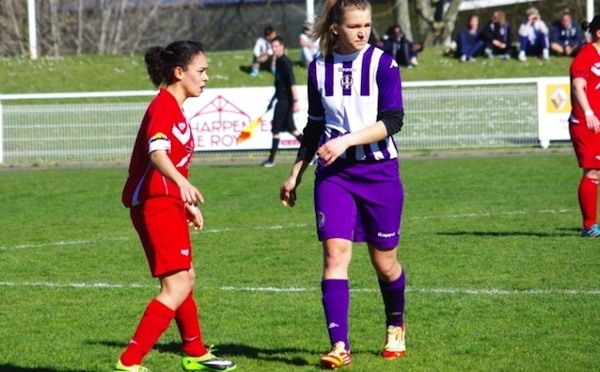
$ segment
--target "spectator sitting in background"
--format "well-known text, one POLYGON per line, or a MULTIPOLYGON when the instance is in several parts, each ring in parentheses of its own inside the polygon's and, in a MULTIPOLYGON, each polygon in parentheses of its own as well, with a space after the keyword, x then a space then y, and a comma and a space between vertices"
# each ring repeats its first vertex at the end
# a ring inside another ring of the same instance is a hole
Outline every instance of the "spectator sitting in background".
POLYGON ((469 19, 466 27, 460 30, 456 38, 456 55, 460 60, 461 62, 470 61, 474 61, 474 57, 482 54, 485 45, 480 36, 479 19, 479 15, 472 15, 469 19))
POLYGON ((319 52, 319 44, 318 40, 313 40, 311 36, 311 27, 305 24, 302 32, 299 37, 299 41, 301 49, 301 58, 300 62, 302 66, 306 67, 315 59, 319 52))
POLYGON ((520 47, 518 59, 523 62, 527 60, 527 56, 540 56, 545 60, 549 60, 549 30, 546 24, 541 18, 539 11, 533 7, 528 9, 526 13, 527 19, 519 26, 520 47))
POLYGON ((268 26, 264 28, 263 35, 256 40, 253 50, 253 60, 251 76, 259 76, 259 69, 262 67, 268 68, 274 75, 275 71, 275 63, 276 59, 273 55, 271 44, 271 41, 278 35, 272 26, 268 26))
POLYGON ((495 55, 499 55, 501 59, 510 59, 512 55, 512 38, 510 24, 506 21, 506 17, 504 11, 494 11, 491 16, 490 21, 481 29, 481 37, 485 44, 484 54, 489 58, 493 58, 495 55))
POLYGON ((395 57, 396 62, 401 66, 405 66, 410 68, 418 65, 417 55, 422 50, 422 46, 407 39, 403 32, 401 27, 397 24, 394 25, 390 26, 379 42, 376 44, 383 50, 395 57))
POLYGON ((569 11, 565 10, 561 15, 559 20, 556 21, 552 24, 552 28, 550 36, 550 49, 554 54, 559 55, 571 56, 574 49, 583 44, 584 40, 582 32, 578 24, 572 21, 572 17, 569 11))

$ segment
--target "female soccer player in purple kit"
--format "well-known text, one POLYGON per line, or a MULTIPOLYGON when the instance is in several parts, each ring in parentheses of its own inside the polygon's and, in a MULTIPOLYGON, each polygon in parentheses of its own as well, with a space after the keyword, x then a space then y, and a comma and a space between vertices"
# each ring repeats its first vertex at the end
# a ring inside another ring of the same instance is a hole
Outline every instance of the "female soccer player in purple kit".
POLYGON ((280 197, 284 206, 295 206, 296 190, 303 174, 315 153, 319 159, 315 173, 314 200, 318 237, 324 248, 324 265, 322 281, 322 299, 332 350, 321 357, 321 367, 336 369, 351 364, 348 319, 350 293, 349 289, 348 270, 352 255, 352 242, 366 242, 372 263, 378 277, 385 309, 387 331, 383 354, 386 359, 402 358, 406 354, 405 341, 404 308, 405 274, 397 259, 397 251, 403 199, 403 189, 399 175, 398 152, 392 136, 399 131, 403 123, 403 110, 399 67, 393 58, 368 43, 371 30, 371 6, 367 0, 327 0, 313 36, 320 39, 321 56, 310 64, 308 78, 308 121, 297 157, 289 177, 280 188, 280 197))

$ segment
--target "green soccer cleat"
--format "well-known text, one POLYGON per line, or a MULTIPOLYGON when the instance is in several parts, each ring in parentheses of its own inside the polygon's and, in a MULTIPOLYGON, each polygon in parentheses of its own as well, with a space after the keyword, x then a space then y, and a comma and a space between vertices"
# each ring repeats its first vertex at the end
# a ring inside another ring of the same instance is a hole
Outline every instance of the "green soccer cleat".
POLYGON ((151 372, 150 370, 140 365, 126 366, 124 366, 120 360, 119 360, 114 367, 113 372, 151 372))
POLYGON ((231 371, 237 368, 234 362, 218 358, 209 351, 208 353, 200 357, 184 356, 182 359, 182 367, 184 371, 198 371, 221 372, 231 371))

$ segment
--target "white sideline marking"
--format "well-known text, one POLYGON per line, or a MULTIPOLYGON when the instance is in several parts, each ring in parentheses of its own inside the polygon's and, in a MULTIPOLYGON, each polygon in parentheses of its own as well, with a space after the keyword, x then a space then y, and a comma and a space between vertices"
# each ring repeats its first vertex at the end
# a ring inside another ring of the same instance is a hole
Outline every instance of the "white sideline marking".
POLYGON ((93 244, 106 241, 122 241, 130 239, 126 237, 116 237, 114 238, 99 239, 89 240, 83 240, 63 241, 59 241, 46 243, 34 244, 23 244, 15 246, 10 247, 6 246, 0 246, 0 250, 16 249, 37 248, 45 247, 50 246, 61 246, 74 245, 93 244))
MULTIPOLYGON (((35 244, 23 244, 15 246, 0 246, 0 250, 38 248, 50 246, 62 246, 84 244, 93 244, 105 241, 123 241, 131 239, 127 237, 116 237, 114 238, 109 238, 93 240, 85 240, 63 241, 35 244)), ((484 217, 490 217, 496 215, 506 216, 517 215, 525 215, 529 213, 525 211, 510 211, 493 214, 491 213, 471 213, 451 215, 419 216, 409 216, 405 219, 414 220, 437 219, 473 218, 484 217)), ((302 223, 304 224, 283 225, 265 226, 249 227, 251 228, 241 227, 203 230, 202 232, 193 231, 192 234, 213 233, 218 233, 234 231, 239 231, 244 229, 257 230, 274 230, 292 228, 301 228, 315 225, 311 223, 302 223)), ((579 210, 571 209, 544 209, 532 213, 547 214, 554 214, 574 212, 579 210)))
MULTIPOLYGON (((431 294, 459 294, 482 295, 553 295, 557 294, 562 295, 600 295, 600 289, 588 290, 539 289, 517 290, 485 289, 432 288, 417 288, 407 287, 406 292, 413 292, 431 294)), ((115 289, 159 288, 159 285, 145 284, 135 284, 85 283, 57 283, 45 282, 0 282, 0 286, 11 287, 45 287, 56 288, 115 289)), ((241 287, 223 286, 218 288, 212 287, 208 287, 198 288, 198 290, 212 290, 216 289, 224 291, 257 292, 285 293, 304 292, 315 292, 320 290, 318 288, 290 287, 241 287)), ((357 288, 351 290, 351 292, 362 293, 374 293, 379 292, 379 289, 373 288, 357 288)))
MULTIPOLYGON (((529 213, 525 211, 506 211, 508 212, 492 213, 470 213, 451 215, 446 215, 424 216, 421 217, 417 216, 410 216, 406 218, 410 220, 414 220, 437 219, 435 218, 444 219, 451 219, 472 217, 490 217, 496 215, 506 216, 519 215, 525 215, 529 213)), ((579 211, 574 209, 543 209, 532 213, 545 214, 550 214, 569 213, 575 211, 579 211)))

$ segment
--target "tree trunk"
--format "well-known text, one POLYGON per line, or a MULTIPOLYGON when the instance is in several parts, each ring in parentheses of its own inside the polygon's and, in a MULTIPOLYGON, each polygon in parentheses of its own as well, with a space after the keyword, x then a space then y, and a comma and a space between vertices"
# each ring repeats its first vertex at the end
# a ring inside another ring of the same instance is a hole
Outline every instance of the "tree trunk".
POLYGON ((112 47, 111 54, 118 54, 119 49, 119 45, 121 41, 121 37, 125 15, 125 9, 127 5, 127 0, 121 0, 118 16, 117 23, 112 40, 112 47))
POLYGON ((419 31, 419 35, 424 44, 430 46, 447 42, 450 35, 454 28, 459 7, 463 0, 451 0, 448 9, 442 15, 441 20, 436 20, 436 9, 433 5, 443 6, 443 0, 438 0, 435 4, 430 0, 416 0, 417 18, 419 31))
POLYGON ((81 55, 82 51, 83 43, 83 0, 78 0, 78 4, 77 25, 77 38, 76 43, 77 47, 76 52, 77 55, 81 55))
POLYGON ((100 38, 98 44, 98 54, 105 54, 107 49, 107 39, 109 31, 109 25, 112 13, 112 1, 108 0, 101 0, 102 19, 101 23, 100 32, 100 38))
POLYGON ((396 22, 402 28, 403 32, 408 40, 415 41, 412 34, 408 0, 395 0, 394 13, 395 24, 396 22))
POLYGON ((458 16, 460 4, 461 4, 462 0, 452 0, 447 10, 443 16, 442 22, 444 26, 438 37, 434 40, 434 44, 449 45, 451 40, 451 36, 455 26, 457 16, 458 16))
POLYGON ((132 55, 138 51, 139 45, 144 34, 151 21, 155 19, 161 2, 161 0, 154 0, 152 7, 148 13, 143 19, 143 20, 137 29, 137 34, 135 40, 131 49, 130 54, 132 55))
POLYGON ((19 26, 19 24, 16 18, 15 11, 13 3, 13 0, 8 0, 7 3, 7 12, 10 17, 17 41, 21 55, 24 56, 26 55, 26 51, 20 31, 19 26))
POLYGON ((61 38, 59 28, 60 27, 59 22, 57 15, 57 7, 56 0, 49 0, 50 12, 50 23, 52 39, 52 48, 55 57, 60 57, 60 50, 61 38))

